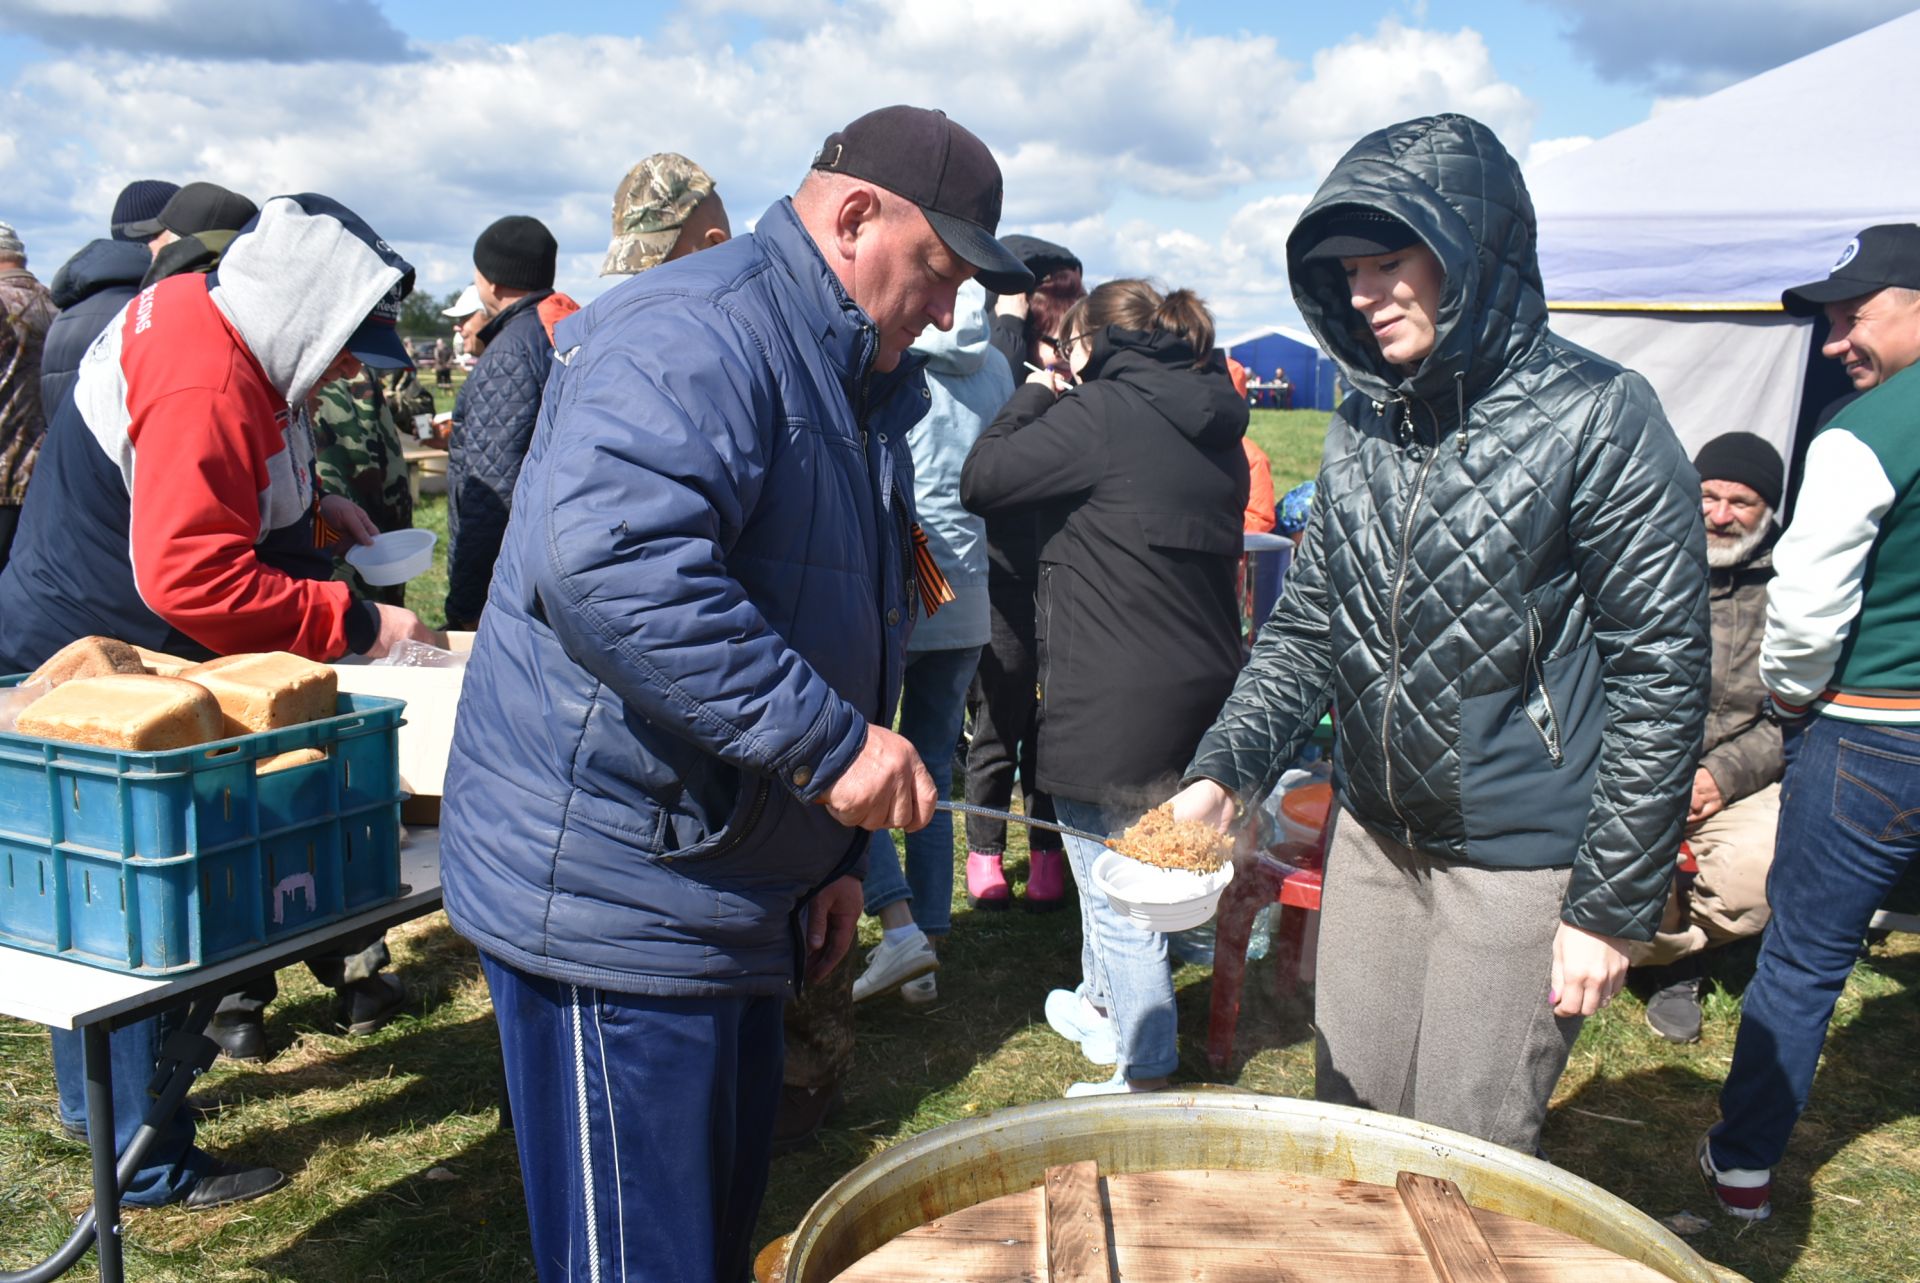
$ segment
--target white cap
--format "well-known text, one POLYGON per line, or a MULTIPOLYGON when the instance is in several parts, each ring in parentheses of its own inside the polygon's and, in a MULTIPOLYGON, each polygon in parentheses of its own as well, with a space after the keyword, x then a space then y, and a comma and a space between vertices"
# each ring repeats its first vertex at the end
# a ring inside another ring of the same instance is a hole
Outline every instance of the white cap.
POLYGON ((12 225, 4 222, 0 222, 0 254, 5 254, 24 257, 24 246, 12 225))
POLYGON ((442 315, 456 319, 463 318, 481 309, 482 305, 475 286, 470 283, 462 292, 453 305, 443 310, 442 315))

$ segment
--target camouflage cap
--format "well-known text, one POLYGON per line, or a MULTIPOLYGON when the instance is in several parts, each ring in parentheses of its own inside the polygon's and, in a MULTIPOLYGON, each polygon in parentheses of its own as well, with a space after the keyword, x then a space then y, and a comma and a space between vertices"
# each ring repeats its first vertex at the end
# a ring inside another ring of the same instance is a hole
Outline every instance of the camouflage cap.
POLYGON ((657 265, 672 251, 680 232, 695 208, 715 191, 713 180, 702 168, 684 156, 671 152, 651 155, 631 168, 617 189, 612 210, 612 240, 600 274, 635 274, 657 265))

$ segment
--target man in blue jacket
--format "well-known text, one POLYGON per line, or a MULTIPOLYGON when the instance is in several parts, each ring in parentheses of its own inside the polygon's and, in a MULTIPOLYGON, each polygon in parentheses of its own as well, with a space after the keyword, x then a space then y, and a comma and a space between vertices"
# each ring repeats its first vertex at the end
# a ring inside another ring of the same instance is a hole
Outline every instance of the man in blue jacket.
POLYGON ((924 329, 950 327, 957 288, 975 274, 999 293, 1026 288, 1027 272, 996 240, 1002 177, 985 145, 939 113, 896 106, 863 117, 827 139, 799 193, 767 210, 751 234, 634 277, 557 326, 555 362, 466 678, 451 754, 442 838, 445 903, 455 927, 481 950, 499 1024, 538 1269, 542 1278, 745 1279, 781 1079, 781 1008, 800 975, 823 977, 845 954, 859 911, 867 831, 927 824, 935 791, 911 745, 884 727, 898 699, 906 638, 923 595, 912 554, 912 473, 905 432, 926 410, 925 380, 905 353, 924 329))

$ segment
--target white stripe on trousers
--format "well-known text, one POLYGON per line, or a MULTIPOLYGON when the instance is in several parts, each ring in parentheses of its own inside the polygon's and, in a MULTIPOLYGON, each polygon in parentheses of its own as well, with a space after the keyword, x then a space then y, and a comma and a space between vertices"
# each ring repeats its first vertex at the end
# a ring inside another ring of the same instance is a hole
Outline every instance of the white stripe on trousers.
MULTIPOLYGON (((627 1275, 625 1256, 624 1203, 624 1192, 621 1180, 618 1140, 619 1130, 614 1113, 614 1093, 609 1086, 606 1092, 609 1131, 615 1180, 616 1208, 616 1224, 619 1241, 620 1276, 622 1283, 626 1283, 627 1275)), ((604 1036, 597 1000, 594 1009, 601 1070, 604 1080, 608 1073, 608 1062, 604 1046, 604 1036)))
POLYGON ((570 988, 572 1012, 572 1034, 582 1173, 589 1276, 591 1283, 598 1283, 601 1277, 597 1229, 597 1212, 591 1155, 591 1133, 587 1101, 586 1070, 579 987, 573 984, 570 988))

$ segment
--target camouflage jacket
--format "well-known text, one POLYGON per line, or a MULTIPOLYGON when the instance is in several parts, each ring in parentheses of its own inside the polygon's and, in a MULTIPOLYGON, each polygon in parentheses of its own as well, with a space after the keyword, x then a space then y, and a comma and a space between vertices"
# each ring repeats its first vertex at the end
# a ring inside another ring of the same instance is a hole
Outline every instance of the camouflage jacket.
MULTIPOLYGON (((360 505, 382 533, 413 526, 413 503, 402 438, 384 398, 374 398, 365 375, 355 380, 337 380, 319 389, 313 421, 316 461, 323 492, 342 495, 360 505)), ((375 600, 399 599, 404 593, 370 589, 342 562, 335 576, 354 585, 356 591, 375 600)))
POLYGON ((40 392, 40 366, 45 337, 57 310, 47 289, 25 268, 0 271, 0 505, 17 506, 22 503, 46 427, 40 392))

